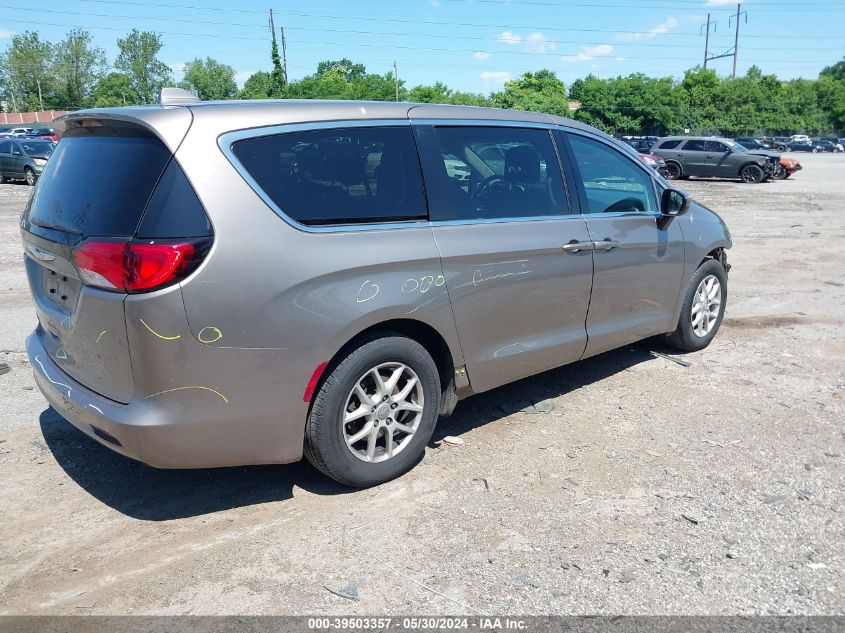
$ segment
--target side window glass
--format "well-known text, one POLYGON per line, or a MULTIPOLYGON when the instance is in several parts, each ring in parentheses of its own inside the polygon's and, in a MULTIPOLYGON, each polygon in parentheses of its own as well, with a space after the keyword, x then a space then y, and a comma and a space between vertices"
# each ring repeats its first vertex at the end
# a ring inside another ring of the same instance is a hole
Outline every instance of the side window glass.
POLYGON ((705 141, 701 140, 691 140, 687 141, 683 149, 687 151, 705 151, 705 141))
POLYGON ((435 128, 428 144, 425 168, 431 220, 462 220, 557 216, 568 212, 563 178, 549 130, 509 127, 480 127, 444 126, 435 128))
POLYGON ((714 153, 723 153, 727 151, 727 147, 723 143, 716 141, 706 141, 706 151, 714 153))
POLYGON ((681 140, 671 140, 663 142, 657 149, 661 149, 665 150, 674 149, 680 146, 681 140))
POLYGON ((7 141, 4 142, 0 141, 0 154, 6 154, 10 153, 11 147, 11 142, 7 141))
POLYGON ((570 133, 569 138, 575 162, 582 179, 588 206, 584 213, 627 212, 655 212, 657 209, 652 178, 630 158, 605 144, 595 140, 570 133))
POLYGON ((306 225, 326 225, 413 220, 426 218, 426 207, 418 158, 411 128, 403 127, 361 127, 303 131, 256 137, 239 141, 232 146, 234 154, 265 193, 285 214, 306 225))

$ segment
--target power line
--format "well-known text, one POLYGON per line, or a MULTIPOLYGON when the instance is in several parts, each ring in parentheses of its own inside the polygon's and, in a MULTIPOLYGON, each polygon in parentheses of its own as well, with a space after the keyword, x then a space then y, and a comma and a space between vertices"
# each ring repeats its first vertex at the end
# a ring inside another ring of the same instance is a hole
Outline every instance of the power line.
MULTIPOLYGON (((85 13, 33 8, 21 8, 0 4, 0 8, 76 16, 99 17, 132 20, 146 20, 187 23, 192 24, 204 24, 230 27, 265 28, 261 24, 223 22, 173 18, 154 16, 141 16, 85 13)), ((298 27, 288 27, 289 30, 315 32, 346 33, 360 35, 439 38, 454 39, 456 35, 437 33, 417 33, 361 30, 357 29, 341 29, 298 27)), ((623 41, 613 43, 617 47, 645 46, 650 47, 675 48, 698 48, 698 44, 678 44, 654 42, 628 42, 623 41)), ((543 44, 602 45, 605 41, 596 41, 543 39, 543 44)), ((469 40, 495 42, 496 38, 479 36, 463 35, 460 39, 469 40)), ((756 47, 752 46, 748 50, 782 50, 783 46, 776 46, 756 47)), ((828 47, 818 47, 812 48, 802 47, 802 51, 830 51, 828 47)))
MULTIPOLYGON (((650 35, 650 31, 628 31, 624 30, 553 27, 548 24, 541 26, 535 26, 520 24, 498 24, 450 21, 446 23, 435 20, 421 20, 392 16, 385 14, 375 16, 353 15, 344 15, 295 11, 284 11, 287 16, 350 21, 367 21, 446 26, 460 26, 486 28, 542 30, 554 32, 562 31, 579 32, 594 32, 614 34, 650 35)), ((177 9, 254 14, 264 15, 266 11, 259 11, 244 9, 231 9, 192 5, 151 3, 128 0, 76 0, 83 2, 177 9)), ((772 39, 774 37, 788 37, 792 40, 797 39, 827 39, 840 41, 842 37, 811 34, 804 35, 790 32, 782 34, 756 35, 748 35, 744 37, 772 39)), ((661 34, 661 36, 684 36, 696 35, 692 32, 678 31, 661 34)))
MULTIPOLYGON (((541 52, 502 50, 480 50, 476 48, 454 48, 430 47, 395 44, 385 44, 358 42, 336 42, 321 40, 306 40, 296 39, 289 42, 299 44, 310 44, 322 46, 341 46, 349 48, 355 48, 359 47, 397 49, 417 51, 466 53, 484 52, 493 55, 517 55, 537 57, 568 57, 560 52, 541 52)), ((160 31, 156 31, 160 34, 189 37, 200 37, 221 40, 229 39, 255 41, 255 37, 236 36, 231 34, 160 31)), ((7 19, 6 22, 76 28, 92 30, 127 31, 122 27, 115 27, 41 22, 12 19, 7 19)), ((788 59, 778 59, 767 57, 760 60, 748 60, 752 63, 761 63, 808 64, 813 63, 802 60, 788 59)), ((624 60, 646 60, 655 61, 654 57, 649 55, 635 56, 625 54, 624 60)), ((614 60, 618 55, 610 54, 590 56, 595 60, 605 59, 614 60)), ((678 59, 668 60, 677 63, 678 59)))

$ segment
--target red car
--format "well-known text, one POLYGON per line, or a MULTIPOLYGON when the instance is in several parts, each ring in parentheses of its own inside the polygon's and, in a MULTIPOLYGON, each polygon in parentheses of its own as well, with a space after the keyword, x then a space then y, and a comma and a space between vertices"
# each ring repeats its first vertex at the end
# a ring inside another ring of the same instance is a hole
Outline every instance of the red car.
POLYGON ((783 157, 783 155, 780 159, 778 168, 775 172, 773 178, 776 180, 782 180, 790 177, 794 173, 802 169, 803 168, 799 161, 791 158, 783 157))
POLYGON ((42 127, 40 128, 35 128, 30 132, 26 134, 26 137, 31 138, 37 138, 43 140, 48 140, 52 142, 58 142, 58 137, 52 128, 42 127))

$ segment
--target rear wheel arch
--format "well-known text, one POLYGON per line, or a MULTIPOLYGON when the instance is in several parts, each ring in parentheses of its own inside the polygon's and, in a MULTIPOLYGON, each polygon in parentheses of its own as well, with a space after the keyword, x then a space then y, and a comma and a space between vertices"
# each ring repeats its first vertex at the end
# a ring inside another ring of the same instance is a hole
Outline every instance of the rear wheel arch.
MULTIPOLYGON (((404 336, 419 343, 428 352, 437 367, 443 394, 443 403, 441 415, 449 415, 457 402, 455 395, 455 359, 444 337, 431 325, 415 319, 392 319, 373 324, 355 335, 339 348, 329 361, 312 393, 316 395, 331 372, 349 353, 370 341, 387 336, 404 336)), ((309 410, 313 403, 314 395, 312 395, 309 410)))

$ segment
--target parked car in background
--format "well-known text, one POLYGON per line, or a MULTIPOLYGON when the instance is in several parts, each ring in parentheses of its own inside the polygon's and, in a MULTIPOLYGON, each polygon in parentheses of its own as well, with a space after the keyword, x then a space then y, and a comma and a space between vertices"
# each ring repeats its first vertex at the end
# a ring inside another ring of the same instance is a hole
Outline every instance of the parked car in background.
POLYGON ((54 142, 54 143, 58 141, 58 137, 53 129, 48 127, 43 127, 39 128, 34 128, 31 132, 26 135, 28 137, 37 138, 54 142))
POLYGON ((813 153, 827 152, 838 153, 843 151, 843 147, 839 143, 828 140, 818 140, 813 142, 813 153))
POLYGON ((11 138, 9 139, 0 139, 0 183, 10 180, 24 180, 29 186, 34 186, 53 152, 55 145, 50 141, 38 139, 11 138))
POLYGON ((633 138, 627 139, 628 138, 622 140, 639 152, 647 154, 651 152, 651 150, 654 145, 656 141, 648 139, 642 138, 633 138))
POLYGON ((25 127, 16 127, 14 128, 10 128, 8 132, 10 135, 17 137, 25 136, 31 132, 33 128, 25 127))
POLYGON ((814 143, 808 140, 796 140, 788 143, 786 147, 786 151, 795 152, 816 152, 816 147, 814 143))
POLYGON ((807 141, 807 142, 811 141, 810 137, 806 135, 802 134, 795 134, 790 137, 791 141, 807 141))
POLYGON ((762 140, 767 144, 768 144, 770 149, 783 152, 783 151, 787 151, 787 146, 793 140, 789 137, 766 137, 762 140))
POLYGON ((115 451, 158 467, 183 468, 293 462, 305 455, 319 470, 348 486, 373 486, 403 474, 421 460, 439 417, 451 413, 459 399, 658 334, 682 350, 703 350, 717 334, 727 303, 730 235, 720 216, 670 186, 612 138, 578 121, 532 112, 404 103, 260 101, 193 104, 187 92, 166 90, 159 105, 75 112, 56 121, 62 138, 21 219, 24 263, 39 322, 26 344, 36 383, 56 411, 90 438, 115 451), (449 155, 468 165, 468 179, 446 164, 449 155))
POLYGON ((779 154, 765 150, 756 150, 752 154, 744 147, 728 139, 711 137, 697 137, 676 136, 659 139, 653 150, 665 159, 669 179, 685 178, 690 176, 705 177, 738 178, 745 183, 757 183, 774 176, 779 160, 779 154))
POLYGON ((743 146, 748 149, 770 149, 771 146, 767 143, 753 138, 747 137, 740 137, 733 139, 735 142, 743 146))
POLYGON ((802 166, 798 160, 783 156, 780 159, 778 167, 775 172, 773 179, 778 180, 784 180, 788 178, 796 172, 802 170, 802 166))
POLYGON ((627 140, 621 139, 616 139, 621 141, 619 145, 627 152, 636 157, 666 179, 668 172, 664 159, 660 156, 637 150, 627 140))

